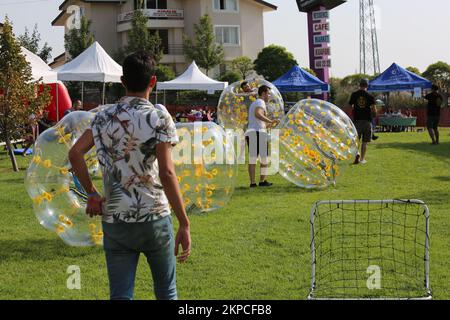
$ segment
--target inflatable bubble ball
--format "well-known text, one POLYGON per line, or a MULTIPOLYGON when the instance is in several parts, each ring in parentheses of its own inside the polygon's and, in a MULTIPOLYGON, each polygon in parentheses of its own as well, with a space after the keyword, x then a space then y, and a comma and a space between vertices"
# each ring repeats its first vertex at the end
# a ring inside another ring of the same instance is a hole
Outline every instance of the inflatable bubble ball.
POLYGON ((196 122, 192 123, 177 123, 177 132, 180 141, 174 148, 172 153, 177 175, 187 212, 192 213, 209 212, 224 207, 230 199, 233 194, 237 172, 237 168, 234 149, 231 135, 227 135, 223 128, 212 122, 196 122))
POLYGON ((239 129, 244 131, 247 129, 248 121, 248 111, 250 106, 258 97, 258 88, 262 85, 266 85, 271 88, 270 101, 266 104, 268 118, 276 120, 281 120, 284 115, 284 103, 281 94, 275 86, 269 82, 262 79, 254 79, 250 80, 246 80, 249 92, 244 92, 244 90, 241 86, 244 81, 235 82, 227 87, 222 93, 219 102, 217 112, 219 124, 226 129, 239 129))
MULTIPOLYGON (((67 244, 74 246, 90 246, 102 244, 103 236, 100 217, 90 218, 85 212, 87 196, 77 178, 71 172, 71 168, 68 158, 69 150, 88 127, 95 115, 89 112, 77 111, 68 114, 56 125, 40 134, 34 146, 34 156, 27 171, 25 185, 33 204, 34 211, 40 224, 47 229, 55 233, 67 244)), ((86 161, 94 183, 101 189, 101 180, 99 166, 96 156, 95 149, 86 155, 86 161)))
MULTIPOLYGON (((68 154, 70 149, 89 126, 95 115, 91 112, 78 111, 67 114, 55 127, 50 128, 42 133, 37 140, 34 149, 35 154, 27 171, 25 183, 29 195, 33 202, 34 211, 40 224, 47 229, 55 233, 67 244, 73 246, 86 246, 103 245, 103 235, 100 217, 90 218, 85 212, 87 196, 76 176, 71 173, 71 168, 68 158, 68 154)), ((237 171, 232 135, 228 136, 221 127, 213 123, 197 122, 176 125, 180 139, 180 143, 174 147, 173 154, 177 174, 187 211, 191 213, 208 212, 221 208, 226 205, 233 193, 237 171)), ((86 157, 89 171, 98 190, 102 190, 101 172, 94 148, 86 157)))
POLYGON ((339 162, 352 159, 358 152, 358 135, 356 129, 351 120, 343 111, 336 106, 328 102, 315 99, 308 99, 301 101, 294 106, 277 127, 279 131, 279 147, 278 151, 279 165, 279 173, 289 181, 300 187, 310 189, 325 188, 336 183, 336 178, 339 174, 339 162))

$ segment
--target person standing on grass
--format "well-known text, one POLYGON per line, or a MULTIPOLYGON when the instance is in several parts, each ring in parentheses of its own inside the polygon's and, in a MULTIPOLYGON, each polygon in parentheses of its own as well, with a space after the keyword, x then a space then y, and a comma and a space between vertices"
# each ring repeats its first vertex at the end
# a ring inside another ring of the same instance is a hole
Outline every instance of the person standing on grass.
POLYGON ((181 263, 186 261, 190 254, 191 241, 190 236, 190 223, 185 211, 171 155, 172 146, 178 142, 175 125, 168 112, 154 107, 149 101, 149 97, 156 83, 155 69, 156 63, 148 52, 140 51, 126 57, 123 63, 123 75, 121 79, 127 94, 116 104, 97 113, 91 125, 72 148, 68 154, 74 173, 88 194, 86 213, 92 216, 101 215, 104 235, 104 248, 108 273, 111 299, 133 299, 136 270, 140 253, 144 253, 152 273, 155 294, 157 299, 177 299, 176 280, 176 255, 181 263), (95 144, 103 175, 104 199, 97 191, 90 178, 85 161, 84 156, 95 144), (174 240, 169 202, 179 222, 179 229, 174 240), (183 252, 177 255, 181 244, 183 252))
POLYGON ((362 79, 360 82, 360 89, 352 94, 349 103, 353 110, 354 121, 360 140, 362 140, 361 151, 356 157, 354 164, 366 164, 366 159, 367 146, 372 140, 372 122, 373 114, 376 114, 375 100, 374 96, 368 93, 367 91, 369 83, 367 79, 362 79))
POLYGON ((441 108, 444 100, 442 96, 439 92, 439 87, 436 85, 432 85, 432 92, 424 97, 428 102, 427 109, 427 128, 430 136, 432 140, 432 145, 439 145, 439 131, 438 129, 440 121, 441 108))
POLYGON ((249 150, 249 166, 248 168, 250 180, 250 188, 257 187, 256 180, 256 168, 257 158, 260 157, 260 179, 259 186, 264 187, 269 187, 274 185, 266 180, 267 175, 269 142, 267 130, 266 131, 267 124, 272 125, 276 124, 276 121, 268 118, 267 113, 266 103, 268 103, 270 96, 270 88, 264 84, 258 88, 258 98, 249 106, 249 117, 248 128, 246 134, 246 140, 249 150))

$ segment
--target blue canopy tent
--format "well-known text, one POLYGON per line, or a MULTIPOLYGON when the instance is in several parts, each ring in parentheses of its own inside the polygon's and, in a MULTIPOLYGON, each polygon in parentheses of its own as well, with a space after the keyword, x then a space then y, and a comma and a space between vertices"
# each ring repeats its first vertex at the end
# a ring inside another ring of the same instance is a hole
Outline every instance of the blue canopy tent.
POLYGON ((315 92, 320 90, 322 92, 330 92, 330 86, 316 77, 307 72, 298 66, 295 66, 285 74, 272 83, 277 87, 279 91, 283 93, 290 92, 315 92))
POLYGON ((401 67, 394 62, 389 68, 373 80, 369 82, 369 86, 368 91, 375 92, 381 92, 404 91, 414 91, 415 88, 430 89, 432 85, 430 81, 411 72, 401 67))

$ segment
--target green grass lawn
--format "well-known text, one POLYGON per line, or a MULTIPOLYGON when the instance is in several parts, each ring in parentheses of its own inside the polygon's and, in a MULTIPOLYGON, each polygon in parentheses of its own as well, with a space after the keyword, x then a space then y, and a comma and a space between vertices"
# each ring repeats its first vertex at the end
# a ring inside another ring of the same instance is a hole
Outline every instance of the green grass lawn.
MULTIPOLYGON (((450 130, 442 131, 441 146, 431 146, 427 133, 402 133, 380 134, 380 139, 370 145, 366 165, 356 166, 344 165, 336 187, 321 191, 307 191, 298 188, 278 176, 270 178, 276 184, 271 188, 249 190, 245 165, 240 167, 237 187, 229 205, 221 210, 204 215, 191 215, 192 243, 192 254, 187 264, 178 265, 177 280, 180 299, 305 299, 309 292, 311 268, 309 219, 311 206, 318 200, 341 199, 421 199, 429 205, 431 217, 431 274, 430 278, 434 299, 450 299, 450 220, 449 216, 450 176, 450 130)), ((18 157, 22 171, 13 174, 7 154, 3 150, 0 154, 0 299, 109 299, 109 294, 104 255, 101 248, 72 248, 67 246, 54 234, 47 231, 39 225, 32 210, 31 201, 26 193, 23 180, 30 158, 18 157), (81 290, 68 290, 66 286, 67 268, 71 265, 78 265, 81 269, 81 290)), ((135 294, 135 299, 154 299, 149 269, 142 256, 138 270, 135 294)))

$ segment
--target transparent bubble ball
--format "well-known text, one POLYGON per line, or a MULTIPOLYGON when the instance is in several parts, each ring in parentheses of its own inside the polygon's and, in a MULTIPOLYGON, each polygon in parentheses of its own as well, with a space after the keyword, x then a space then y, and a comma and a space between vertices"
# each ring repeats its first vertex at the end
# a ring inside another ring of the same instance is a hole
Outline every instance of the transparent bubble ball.
POLYGON ((300 187, 310 189, 319 189, 328 187, 336 184, 336 178, 339 174, 339 163, 354 158, 358 152, 358 134, 352 121, 340 108, 328 102, 316 99, 309 99, 298 102, 283 119, 278 126, 279 132, 279 149, 274 151, 278 153, 280 175, 289 181, 300 187))
POLYGON ((187 212, 194 213, 209 212, 224 207, 230 199, 234 191, 237 173, 237 169, 235 153, 231 134, 227 134, 225 130, 216 124, 211 122, 196 122, 192 123, 177 123, 177 133, 180 141, 173 149, 172 154, 181 191, 187 212))
POLYGON ((248 111, 250 106, 258 97, 258 89, 261 85, 265 85, 271 88, 270 99, 268 103, 266 103, 268 119, 281 120, 284 115, 284 103, 281 95, 277 88, 271 83, 263 79, 252 79, 250 80, 245 80, 249 85, 252 90, 252 93, 246 93, 242 90, 241 85, 243 81, 236 82, 230 85, 222 92, 217 109, 218 122, 224 129, 246 130, 248 125, 248 111))
MULTIPOLYGON (((85 212, 87 196, 78 180, 71 172, 71 166, 68 159, 68 154, 70 149, 89 126, 95 115, 89 112, 77 111, 68 114, 58 123, 53 127, 46 130, 39 135, 34 147, 34 156, 26 173, 25 186, 32 201, 35 214, 40 224, 47 229, 55 233, 67 244, 73 246, 87 246, 102 245, 103 239, 100 217, 90 218, 85 212)), ((101 175, 94 147, 85 157, 91 177, 95 181, 101 181, 101 175)))

